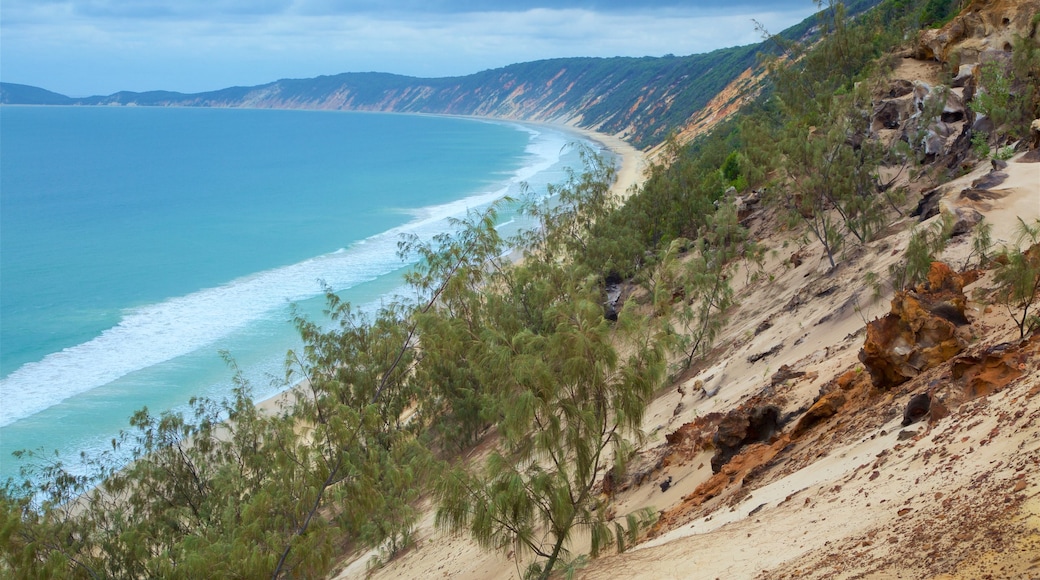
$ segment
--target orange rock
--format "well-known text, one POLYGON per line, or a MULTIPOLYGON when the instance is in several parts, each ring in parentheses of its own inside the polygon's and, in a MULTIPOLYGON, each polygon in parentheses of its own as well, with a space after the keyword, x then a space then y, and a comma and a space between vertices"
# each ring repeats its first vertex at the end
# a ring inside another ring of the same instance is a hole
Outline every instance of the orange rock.
POLYGON ((825 395, 815 402, 797 422, 791 433, 792 438, 798 437, 811 427, 824 420, 837 414, 839 410, 845 403, 846 399, 844 391, 840 389, 835 389, 825 395))
POLYGON ((884 317, 868 323, 865 343, 859 354, 859 359, 869 371, 875 387, 887 389, 900 384, 928 369, 933 368, 960 353, 967 345, 965 338, 956 329, 969 323, 965 314, 966 298, 963 292, 964 278, 950 269, 945 263, 933 262, 926 281, 913 290, 897 292, 893 299, 890 313, 884 317))
POLYGON ((980 353, 961 357, 954 361, 951 370, 952 378, 962 386, 964 394, 970 398, 985 396, 1001 389, 1024 374, 1025 362, 1040 351, 1040 335, 1034 335, 1031 339, 1017 344, 1001 344, 986 349, 980 353))

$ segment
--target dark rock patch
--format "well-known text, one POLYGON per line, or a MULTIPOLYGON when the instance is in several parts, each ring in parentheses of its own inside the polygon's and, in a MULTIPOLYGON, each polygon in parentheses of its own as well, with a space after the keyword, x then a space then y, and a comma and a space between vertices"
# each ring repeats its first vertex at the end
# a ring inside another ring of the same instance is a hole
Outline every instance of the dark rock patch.
POLYGON ((910 213, 911 217, 917 217, 921 223, 939 214, 939 201, 941 200, 943 192, 939 188, 929 192, 925 193, 915 209, 910 213))
POLYGON ((904 411, 902 423, 904 427, 920 420, 928 414, 932 397, 927 393, 920 393, 912 397, 909 401, 904 411))
POLYGON ((778 432, 782 425, 780 409, 774 405, 766 405, 749 409, 737 409, 729 413, 720 421, 718 429, 713 437, 713 443, 716 450, 711 462, 713 472, 718 473, 724 465, 737 455, 744 446, 754 443, 770 441, 778 432))
POLYGON ((747 357, 747 361, 752 364, 769 357, 774 355, 780 352, 783 348, 783 344, 779 343, 768 350, 763 352, 754 354, 747 357))
POLYGON ((984 190, 991 189, 1000 185, 1009 177, 1007 173, 1000 171, 992 171, 989 173, 973 181, 972 188, 984 190))

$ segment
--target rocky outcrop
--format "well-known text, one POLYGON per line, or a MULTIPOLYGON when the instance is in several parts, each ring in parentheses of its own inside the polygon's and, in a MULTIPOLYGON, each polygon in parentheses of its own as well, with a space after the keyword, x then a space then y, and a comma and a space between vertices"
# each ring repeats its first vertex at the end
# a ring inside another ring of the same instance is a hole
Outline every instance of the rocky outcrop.
POLYGON ((952 225, 951 230, 951 235, 955 237, 966 234, 972 231, 974 227, 982 221, 984 217, 981 213, 973 208, 965 206, 950 206, 946 204, 940 204, 940 212, 949 220, 952 225))
POLYGON ((759 442, 766 442, 773 438, 781 427, 781 413, 779 408, 774 405, 767 405, 748 409, 737 409, 727 414, 721 421, 713 438, 713 443, 716 450, 711 462, 713 473, 719 473, 723 465, 729 462, 744 446, 759 442))
POLYGON ((1040 0, 974 0, 968 8, 940 29, 925 30, 920 33, 915 51, 916 58, 948 62, 955 53, 960 63, 977 63, 986 51, 994 50, 1007 52, 1011 49, 1015 36, 1036 37, 1036 28, 1031 18, 1040 11, 1040 0))
POLYGON ((1027 362, 1035 355, 1040 347, 1040 334, 1034 334, 1031 338, 1016 344, 1005 343, 986 348, 980 352, 959 357, 953 361, 951 375, 954 383, 961 387, 962 392, 966 398, 974 398, 988 395, 997 391, 1024 374, 1027 362))
POLYGON ((821 395, 798 421, 795 425, 791 433, 792 437, 799 437, 812 427, 836 415, 846 402, 846 397, 843 389, 834 389, 821 395))
POLYGON ((611 274, 605 277, 605 287, 604 314, 605 318, 612 321, 616 321, 624 304, 632 289, 632 285, 624 282, 620 277, 615 274, 611 274))
POLYGON ((913 377, 948 360, 962 351, 967 345, 967 337, 958 329, 969 324, 965 314, 966 298, 962 289, 967 282, 964 277, 952 271, 946 264, 934 262, 928 275, 928 280, 915 289, 897 292, 893 299, 890 314, 868 323, 865 343, 858 357, 869 372, 875 387, 886 389, 899 385, 913 377))
POLYGON ((872 123, 872 130, 876 132, 885 129, 896 130, 909 118, 912 113, 912 106, 907 99, 898 99, 894 98, 883 101, 875 106, 872 123))

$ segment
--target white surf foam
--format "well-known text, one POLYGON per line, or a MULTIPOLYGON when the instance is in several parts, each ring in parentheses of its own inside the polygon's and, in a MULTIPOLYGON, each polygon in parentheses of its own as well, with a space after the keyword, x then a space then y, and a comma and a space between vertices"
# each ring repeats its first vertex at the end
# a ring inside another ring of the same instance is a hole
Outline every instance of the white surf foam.
POLYGON ((321 293, 319 279, 338 292, 393 271, 402 266, 397 254, 397 244, 402 234, 415 234, 425 241, 448 228, 447 219, 465 216, 467 211, 485 206, 519 188, 519 183, 528 180, 559 162, 565 146, 571 139, 562 133, 522 127, 532 135, 526 150, 528 159, 504 185, 446 204, 420 209, 410 223, 359 242, 349 247, 296 264, 247 276, 216 287, 127 311, 118 325, 108 329, 92 340, 49 355, 39 361, 24 365, 0 381, 3 404, 0 414, 0 426, 4 426, 58 404, 63 400, 107 384, 127 375, 204 348, 255 321, 285 316, 287 303, 308 299, 321 293))

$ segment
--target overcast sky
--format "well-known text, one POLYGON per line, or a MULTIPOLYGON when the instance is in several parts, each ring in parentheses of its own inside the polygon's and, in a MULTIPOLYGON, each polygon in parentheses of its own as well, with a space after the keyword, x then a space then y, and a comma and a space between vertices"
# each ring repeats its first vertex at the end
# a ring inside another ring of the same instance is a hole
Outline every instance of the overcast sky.
POLYGON ((283 78, 304 78, 348 72, 378 71, 423 77, 459 76, 516 63, 557 57, 686 55, 760 41, 752 19, 777 32, 804 19, 816 9, 812 0, 554 0, 3 0, 0 6, 0 80, 38 86, 75 97, 124 91, 167 90, 193 92, 260 84, 283 78))

